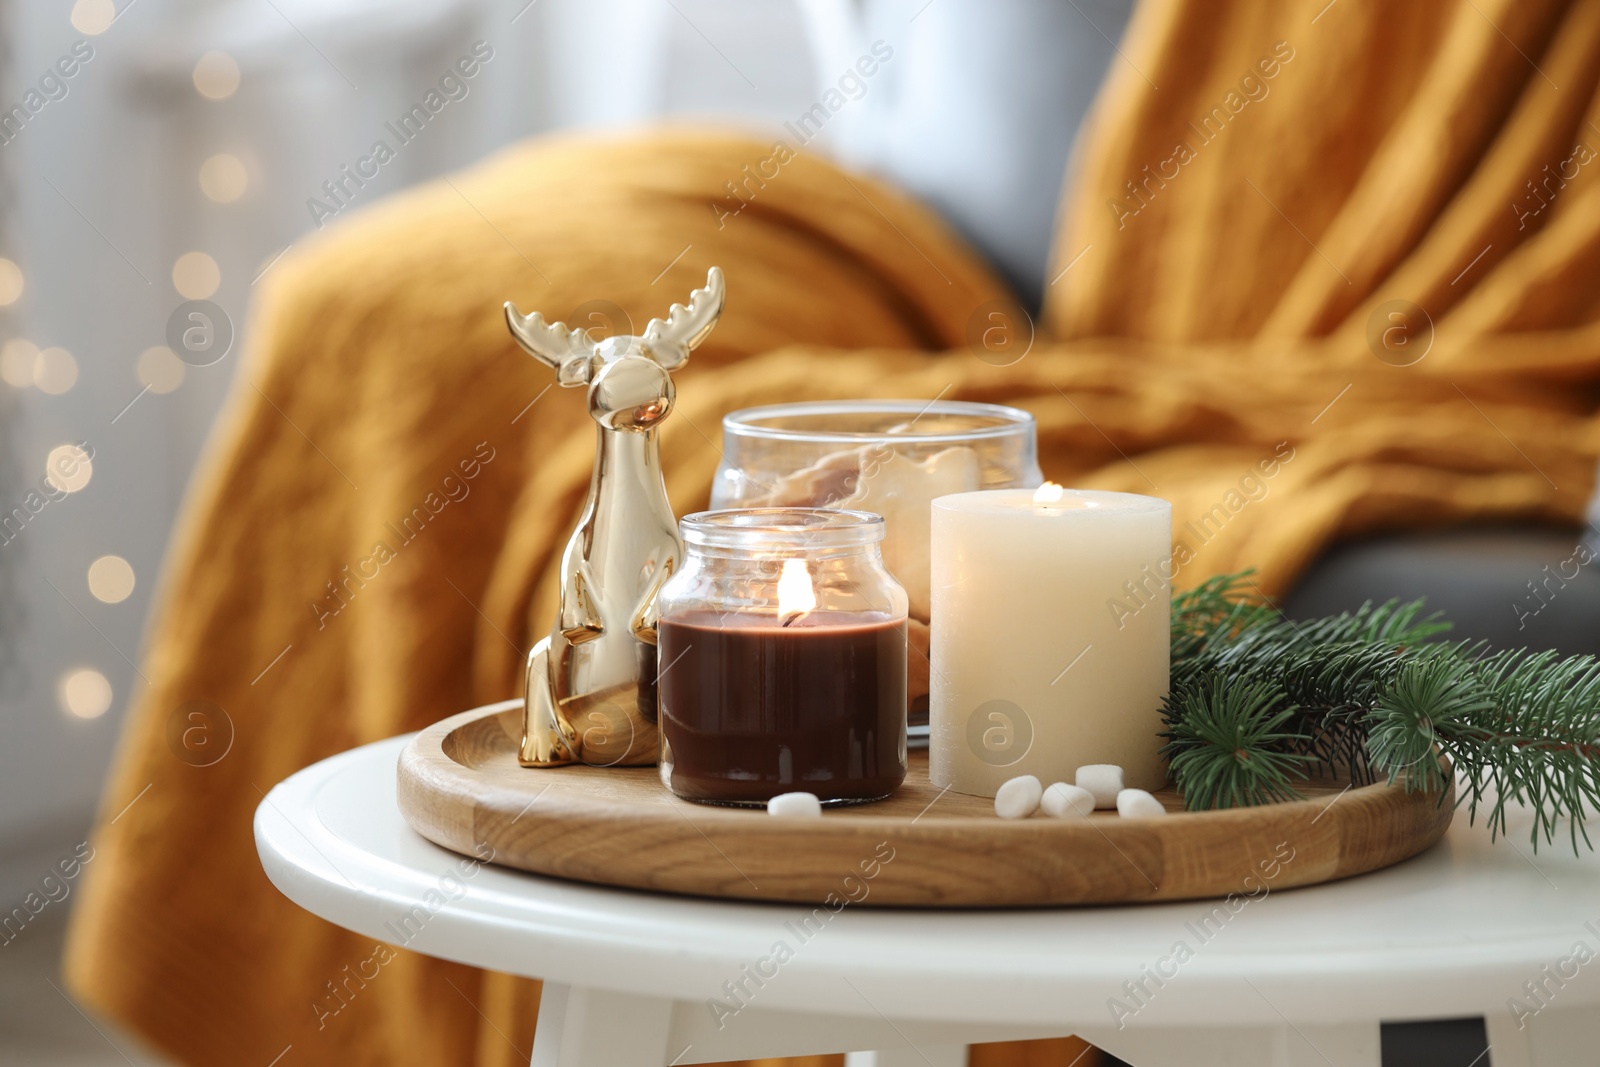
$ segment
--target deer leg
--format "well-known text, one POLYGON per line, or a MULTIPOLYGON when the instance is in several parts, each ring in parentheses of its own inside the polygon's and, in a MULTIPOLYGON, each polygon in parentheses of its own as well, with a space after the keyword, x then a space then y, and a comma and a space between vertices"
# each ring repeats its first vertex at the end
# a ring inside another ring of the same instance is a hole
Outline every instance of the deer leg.
POLYGON ((657 625, 659 621, 659 594, 666 581, 672 577, 674 568, 669 565, 661 569, 638 604, 629 625, 630 631, 639 642, 654 646, 657 642, 657 625))
POLYGON ((561 597, 559 616, 559 627, 564 638, 572 645, 583 644, 601 637, 605 631, 604 621, 597 609, 592 591, 595 587, 588 562, 580 560, 568 586, 561 597))
POLYGON ((577 732, 561 713, 553 688, 549 661, 550 637, 539 640, 530 653, 527 665, 523 738, 519 750, 519 762, 526 767, 552 767, 577 762, 581 754, 581 740, 577 732))

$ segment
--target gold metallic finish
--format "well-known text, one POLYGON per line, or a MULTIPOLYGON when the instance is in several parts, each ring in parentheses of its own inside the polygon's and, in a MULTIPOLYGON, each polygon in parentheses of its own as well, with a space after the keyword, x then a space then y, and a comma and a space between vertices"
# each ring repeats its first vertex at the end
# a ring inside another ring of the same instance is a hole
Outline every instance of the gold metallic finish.
POLYGON ((681 366, 714 327, 723 306, 724 286, 721 269, 712 267, 705 287, 692 292, 688 306, 673 304, 666 319, 651 319, 643 335, 591 340, 584 331, 545 321, 539 313, 522 317, 508 301, 504 308, 510 332, 527 352, 556 371, 562 386, 587 386, 587 409, 597 425, 596 461, 586 505, 561 559, 560 607, 550 633, 536 644, 528 658, 524 730, 518 757, 525 767, 549 767, 578 762, 600 765, 650 765, 659 761, 659 739, 656 723, 656 599, 661 586, 679 567, 684 550, 662 477, 657 430, 676 402, 670 371, 681 366))

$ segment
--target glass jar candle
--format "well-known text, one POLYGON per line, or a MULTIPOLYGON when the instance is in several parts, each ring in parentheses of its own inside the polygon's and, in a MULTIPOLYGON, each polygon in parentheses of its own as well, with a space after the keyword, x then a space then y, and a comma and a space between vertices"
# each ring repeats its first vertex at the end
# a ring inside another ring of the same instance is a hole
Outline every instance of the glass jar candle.
POLYGON ((664 585, 659 602, 657 678, 662 780, 676 796, 709 803, 758 805, 781 793, 807 790, 827 805, 868 801, 890 796, 906 774, 907 599, 903 589, 882 564, 883 519, 875 514, 814 507, 702 511, 680 521, 686 552, 682 569, 664 585))

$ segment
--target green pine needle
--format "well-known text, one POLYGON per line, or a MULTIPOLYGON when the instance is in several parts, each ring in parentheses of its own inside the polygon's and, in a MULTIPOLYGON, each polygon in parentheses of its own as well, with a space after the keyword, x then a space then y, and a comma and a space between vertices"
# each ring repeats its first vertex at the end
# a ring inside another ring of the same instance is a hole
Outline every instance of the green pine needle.
POLYGON ((1296 709, 1282 707, 1283 693, 1267 683, 1232 685, 1220 676, 1213 676, 1199 687, 1176 693, 1174 706, 1180 710, 1163 751, 1169 758, 1171 770, 1190 810, 1252 806, 1301 797, 1290 783, 1310 758, 1285 750, 1305 738, 1282 729, 1296 709))

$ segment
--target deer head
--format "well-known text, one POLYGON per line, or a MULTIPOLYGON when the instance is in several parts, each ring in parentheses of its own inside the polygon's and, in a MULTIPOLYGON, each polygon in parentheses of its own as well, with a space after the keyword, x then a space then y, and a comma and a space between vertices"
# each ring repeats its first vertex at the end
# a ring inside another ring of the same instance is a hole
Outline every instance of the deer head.
POLYGON ((559 322, 548 324, 538 312, 523 317, 509 301, 504 305, 508 328, 523 349, 556 371, 559 384, 568 387, 587 385, 589 414, 606 429, 647 431, 666 417, 676 399, 670 372, 683 365, 716 324, 724 303, 724 284, 721 269, 711 267, 705 287, 692 292, 688 305, 672 304, 666 319, 651 319, 642 336, 618 336, 596 342, 582 329, 572 329, 559 322))

